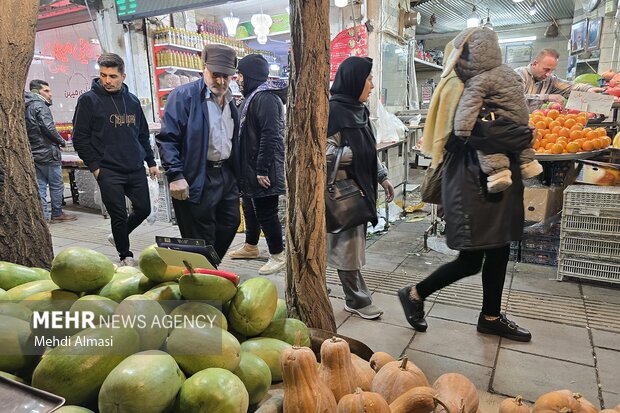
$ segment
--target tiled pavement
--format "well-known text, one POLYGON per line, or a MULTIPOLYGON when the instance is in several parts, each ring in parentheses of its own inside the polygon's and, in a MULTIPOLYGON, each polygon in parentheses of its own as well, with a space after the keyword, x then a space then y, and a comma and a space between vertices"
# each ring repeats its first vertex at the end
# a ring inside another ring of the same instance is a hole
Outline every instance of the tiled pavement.
MULTIPOLYGON (((610 408, 620 403, 620 285, 584 283, 577 280, 555 281, 555 267, 509 263, 503 303, 510 317, 532 331, 533 339, 531 343, 519 343, 477 333, 475 327, 481 301, 480 275, 469 277, 430 297, 427 303, 429 330, 419 334, 409 327, 395 294, 397 289, 429 274, 435 267, 453 258, 433 251, 423 252, 423 232, 428 226, 428 220, 418 222, 397 222, 386 234, 373 236, 368 242, 366 267, 363 272, 375 301, 385 312, 381 319, 370 322, 344 312, 342 291, 334 270, 328 270, 327 281, 332 290, 330 297, 339 333, 361 340, 376 351, 385 351, 396 357, 406 355, 425 372, 430 382, 445 372, 460 372, 472 380, 480 391, 482 413, 495 413, 503 397, 521 394, 527 401, 534 401, 543 392, 566 388, 580 393, 596 405, 610 408)), ((115 249, 107 242, 110 221, 98 214, 76 208, 67 208, 79 216, 79 221, 51 225, 55 253, 70 245, 90 247, 117 260, 115 249)), ((154 235, 178 236, 178 229, 170 224, 157 223, 153 225, 143 224, 131 235, 132 249, 138 251, 154 242, 154 235)), ((257 276, 257 270, 266 260, 266 246, 261 239, 262 260, 232 262, 225 258, 221 268, 233 270, 243 277, 257 276)), ((277 283, 281 297, 284 292, 284 275, 277 274, 269 277, 277 283)), ((238 234, 231 249, 241 245, 244 236, 238 234)))

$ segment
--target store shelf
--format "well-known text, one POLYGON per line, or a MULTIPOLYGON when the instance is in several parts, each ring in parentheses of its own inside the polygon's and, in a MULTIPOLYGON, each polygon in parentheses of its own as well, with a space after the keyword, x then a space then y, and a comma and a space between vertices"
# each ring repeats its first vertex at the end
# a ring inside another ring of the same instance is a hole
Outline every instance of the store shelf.
POLYGON ((576 62, 577 64, 582 63, 592 63, 596 62, 597 63, 599 62, 599 58, 592 58, 588 59, 578 60, 576 62))
POLYGON ((418 58, 414 58, 414 60, 415 68, 417 72, 430 71, 443 71, 443 67, 436 64, 419 59, 418 58))
POLYGON ((195 48, 171 43, 164 43, 160 44, 153 44, 154 48, 166 48, 184 51, 201 52, 202 52, 202 49, 195 48))
POLYGON ((172 66, 163 66, 154 68, 158 71, 166 71, 172 73, 176 72, 174 71, 179 71, 191 73, 195 73, 202 74, 202 70, 187 68, 172 66))

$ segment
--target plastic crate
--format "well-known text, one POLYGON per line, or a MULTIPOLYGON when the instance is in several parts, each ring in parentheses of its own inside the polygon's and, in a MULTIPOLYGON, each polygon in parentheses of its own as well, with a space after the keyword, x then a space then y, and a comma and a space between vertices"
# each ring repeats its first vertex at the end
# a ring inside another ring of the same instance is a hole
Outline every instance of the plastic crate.
POLYGON ((582 256, 589 259, 600 259, 608 261, 620 263, 620 240, 596 238, 591 238, 568 235, 561 238, 560 243, 560 254, 568 254, 572 256, 582 256))
POLYGON ((511 242, 510 247, 509 261, 517 262, 519 258, 520 246, 518 241, 515 241, 511 242))
POLYGON ((551 162, 543 162, 543 173, 539 175, 539 179, 542 184, 548 186, 559 186, 563 185, 566 177, 568 173, 573 167, 575 161, 553 161, 551 162))
POLYGON ((530 250, 537 250, 542 251, 553 252, 557 253, 559 251, 560 243, 560 238, 555 236, 529 235, 524 235, 524 236, 521 242, 521 247, 530 250))
POLYGON ((598 262, 572 257, 566 257, 562 256, 559 261, 557 278, 561 280, 565 277, 571 277, 611 282, 614 283, 620 283, 620 263, 598 262))
POLYGON ((563 236, 565 232, 574 232, 583 234, 609 236, 618 236, 620 233, 620 216, 616 217, 601 217, 585 215, 575 215, 567 214, 565 210, 562 217, 561 229, 563 236))
POLYGON ((564 198, 563 205, 564 209, 570 208, 583 209, 600 209, 616 211, 620 218, 620 187, 608 186, 582 185, 571 185, 566 188, 564 192, 564 198))
POLYGON ((551 266, 556 266, 558 263, 558 252, 523 248, 522 246, 520 253, 520 262, 525 263, 542 265, 551 266))

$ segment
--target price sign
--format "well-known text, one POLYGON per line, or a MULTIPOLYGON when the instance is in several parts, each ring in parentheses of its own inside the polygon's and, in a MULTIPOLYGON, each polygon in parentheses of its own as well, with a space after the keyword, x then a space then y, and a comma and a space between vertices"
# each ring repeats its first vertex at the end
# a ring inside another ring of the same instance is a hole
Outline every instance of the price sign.
POLYGON ((608 116, 611 110, 611 107, 614 101, 614 97, 609 95, 605 95, 597 93, 576 91, 572 91, 566 106, 567 109, 573 109, 587 112, 591 112, 608 116))

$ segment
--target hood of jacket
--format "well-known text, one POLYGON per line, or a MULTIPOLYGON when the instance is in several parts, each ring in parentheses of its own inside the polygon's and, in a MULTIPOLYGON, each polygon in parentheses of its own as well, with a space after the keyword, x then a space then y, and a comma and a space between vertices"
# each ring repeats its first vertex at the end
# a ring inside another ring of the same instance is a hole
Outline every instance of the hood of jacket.
POLYGON ((44 104, 51 107, 51 103, 49 102, 44 98, 42 96, 32 92, 25 92, 25 106, 27 107, 33 104, 44 104))
MULTIPOLYGON (((110 93, 103 87, 99 78, 94 78, 91 84, 91 90, 92 90, 99 95, 108 95, 112 94, 110 93)), ((123 83, 120 90, 120 93, 126 96, 129 92, 127 85, 123 83)))
POLYGON ((492 69, 502 65, 502 57, 497 34, 492 30, 485 28, 469 28, 457 35, 453 41, 455 49, 463 49, 456 64, 455 70, 460 79, 464 82, 473 77, 481 73, 492 69))

